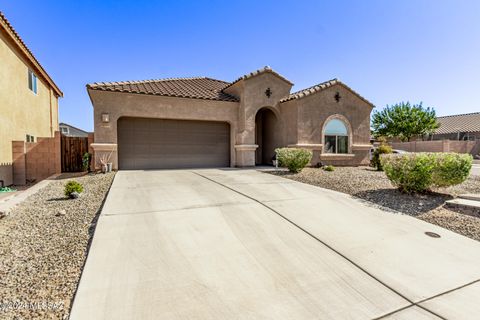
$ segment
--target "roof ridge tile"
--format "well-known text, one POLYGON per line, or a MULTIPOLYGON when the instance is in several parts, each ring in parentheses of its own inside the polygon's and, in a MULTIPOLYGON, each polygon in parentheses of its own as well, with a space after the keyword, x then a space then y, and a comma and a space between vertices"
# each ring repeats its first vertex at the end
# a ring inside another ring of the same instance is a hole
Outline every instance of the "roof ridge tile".
POLYGON ((88 89, 95 90, 119 92, 145 94, 176 97, 192 98, 223 101, 238 102, 237 98, 222 91, 227 82, 205 77, 190 77, 186 78, 169 78, 131 81, 113 82, 95 82, 86 85, 88 89))
POLYGON ((310 95, 328 88, 333 86, 337 84, 341 85, 353 93, 361 99, 367 103, 373 106, 373 104, 348 86, 342 82, 338 78, 334 78, 323 82, 297 91, 292 93, 287 97, 280 100, 281 103, 296 99, 299 99, 310 95))
POLYGON ((227 85, 223 90, 224 90, 238 82, 242 80, 248 79, 258 75, 261 74, 268 72, 273 74, 276 76, 292 85, 293 85, 293 83, 285 77, 275 71, 269 66, 264 66, 264 67, 253 71, 246 74, 238 78, 232 82, 227 85))

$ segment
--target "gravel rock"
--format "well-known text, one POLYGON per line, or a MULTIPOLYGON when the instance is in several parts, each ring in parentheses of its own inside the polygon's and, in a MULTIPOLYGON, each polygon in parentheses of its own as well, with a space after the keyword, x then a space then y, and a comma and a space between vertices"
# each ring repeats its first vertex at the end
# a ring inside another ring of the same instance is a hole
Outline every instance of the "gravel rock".
POLYGON ((71 193, 70 196, 71 199, 76 199, 80 197, 80 194, 77 192, 75 191, 71 193))
POLYGON ((329 172, 315 168, 306 168, 297 174, 286 172, 270 172, 270 173, 294 180, 350 194, 364 200, 366 204, 378 207, 388 211, 404 213, 443 227, 480 241, 480 218, 462 215, 444 207, 445 201, 453 198, 462 193, 480 193, 480 176, 471 176, 462 184, 447 188, 437 189, 425 194, 405 194, 393 187, 384 172, 380 172, 368 167, 336 167, 335 171, 329 172))
POLYGON ((60 210, 54 215, 59 216, 65 216, 66 214, 66 210, 62 209, 60 210))
MULTIPOLYGON (((85 260, 89 242, 93 234, 93 229, 104 199, 114 178, 114 173, 109 174, 89 175, 74 178, 83 185, 85 190, 82 197, 74 201, 64 197, 63 191, 66 180, 54 181, 12 210, 9 215, 0 221, 0 304, 5 310, 0 309, 0 319, 68 319, 71 304, 85 260)), ((72 178, 67 175, 62 175, 65 179, 72 178)))

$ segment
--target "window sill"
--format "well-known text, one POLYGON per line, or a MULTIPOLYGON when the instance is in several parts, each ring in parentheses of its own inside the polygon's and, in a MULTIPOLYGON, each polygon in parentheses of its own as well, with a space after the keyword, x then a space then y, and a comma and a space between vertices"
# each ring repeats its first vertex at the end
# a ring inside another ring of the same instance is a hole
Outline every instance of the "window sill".
POLYGON ((352 153, 347 154, 333 153, 323 153, 319 156, 322 158, 337 158, 341 159, 346 158, 351 158, 355 157, 355 154, 350 154, 352 153))

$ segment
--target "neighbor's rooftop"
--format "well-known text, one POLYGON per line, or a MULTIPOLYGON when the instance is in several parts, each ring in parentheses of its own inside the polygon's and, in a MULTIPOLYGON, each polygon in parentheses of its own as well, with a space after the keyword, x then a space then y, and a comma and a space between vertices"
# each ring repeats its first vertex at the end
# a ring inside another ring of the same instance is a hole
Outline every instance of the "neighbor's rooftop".
POLYGON ((480 112, 473 113, 454 115, 447 116, 437 117, 437 121, 439 122, 440 126, 435 132, 435 134, 444 134, 462 132, 480 132, 480 112))

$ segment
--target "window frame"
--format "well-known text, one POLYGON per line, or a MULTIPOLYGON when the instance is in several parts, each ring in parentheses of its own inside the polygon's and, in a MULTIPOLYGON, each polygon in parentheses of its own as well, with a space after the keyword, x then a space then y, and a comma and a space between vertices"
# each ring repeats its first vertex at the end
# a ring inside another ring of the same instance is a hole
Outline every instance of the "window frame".
POLYGON ((38 93, 38 78, 34 72, 30 69, 28 69, 28 87, 36 96, 38 93))
POLYGON ((335 141, 334 150, 334 152, 330 152, 326 149, 324 153, 329 154, 349 154, 349 136, 347 135, 340 135, 324 134, 324 138, 325 142, 327 139, 325 138, 330 137, 334 137, 335 141), (339 152, 339 137, 345 137, 346 139, 347 145, 346 152, 339 152))
POLYGON ((353 142, 352 139, 352 133, 350 124, 348 120, 343 116, 339 114, 335 114, 327 118, 324 123, 322 133, 322 139, 323 145, 322 150, 322 154, 333 155, 346 155, 351 154, 351 147, 353 142), (326 131, 328 124, 333 120, 337 120, 342 122, 345 127, 346 131, 346 135, 340 134, 328 134, 326 131), (335 144, 333 148, 334 150, 333 152, 329 152, 326 147, 327 141, 327 137, 334 137, 335 144), (346 141, 346 148, 345 152, 339 152, 339 137, 345 137, 346 141))

